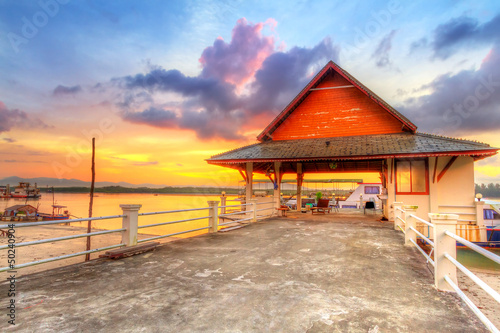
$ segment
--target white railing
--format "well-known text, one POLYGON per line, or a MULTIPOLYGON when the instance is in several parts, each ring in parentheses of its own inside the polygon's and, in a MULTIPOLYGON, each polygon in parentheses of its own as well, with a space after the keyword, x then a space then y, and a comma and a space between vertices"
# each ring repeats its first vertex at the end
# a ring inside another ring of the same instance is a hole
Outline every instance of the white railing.
POLYGON ((124 213, 120 215, 40 222, 24 223, 12 223, 0 225, 0 229, 7 229, 7 244, 0 245, 0 250, 7 250, 7 262, 9 266, 0 268, 0 272, 11 271, 27 267, 99 252, 126 246, 132 246, 141 243, 198 231, 218 232, 222 226, 249 221, 255 222, 273 215, 273 208, 256 209, 258 205, 273 205, 275 202, 265 202, 257 203, 257 199, 252 199, 250 203, 232 205, 218 206, 219 201, 209 201, 209 207, 140 213, 141 205, 120 205, 124 213), (121 232, 121 243, 69 254, 18 264, 16 256, 16 248, 70 240, 80 238, 96 236, 121 232), (122 218, 122 228, 45 239, 16 243, 16 228, 22 228, 90 221, 118 219, 122 218), (188 222, 208 220, 207 226, 199 227, 138 240, 138 230, 155 227, 188 222), (200 211, 209 210, 208 216, 183 219, 143 225, 139 225, 139 217, 155 215, 200 211), (244 217, 226 222, 219 223, 219 218, 243 214, 244 217), (219 210, 223 211, 227 208, 240 208, 239 212, 219 214, 219 210), (258 215, 258 212, 269 211, 268 215, 258 215))
POLYGON ((456 247, 458 242, 466 246, 480 254, 500 264, 500 256, 488 251, 465 239, 455 234, 458 216, 454 214, 429 214, 430 222, 416 216, 415 213, 418 208, 417 206, 403 206, 402 203, 394 203, 394 228, 403 230, 405 237, 405 245, 414 245, 419 251, 434 268, 434 280, 436 287, 440 290, 451 291, 455 291, 471 309, 491 332, 500 332, 494 325, 468 297, 462 291, 458 286, 457 277, 457 268, 473 281, 495 300, 500 303, 500 294, 489 286, 456 259, 456 247), (417 221, 433 229, 433 240, 427 237, 417 230, 416 225, 417 221), (418 244, 417 239, 419 238, 429 244, 432 249, 428 255, 418 244), (404 223, 405 231, 401 228, 404 223), (434 261, 431 257, 434 252, 434 261))

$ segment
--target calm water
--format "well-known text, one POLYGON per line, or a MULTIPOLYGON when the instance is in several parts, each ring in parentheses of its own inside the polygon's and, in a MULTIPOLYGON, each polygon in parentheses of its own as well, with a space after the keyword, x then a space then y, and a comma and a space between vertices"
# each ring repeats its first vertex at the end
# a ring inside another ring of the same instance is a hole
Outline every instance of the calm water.
MULTIPOLYGON (((142 204, 141 212, 149 212, 162 211, 208 207, 207 201, 214 200, 220 200, 220 196, 214 195, 176 195, 160 194, 156 196, 152 194, 103 194, 99 193, 94 199, 93 208, 93 216, 106 216, 123 214, 119 204, 142 204)), ((89 205, 89 194, 63 194, 55 193, 55 201, 57 205, 62 205, 67 206, 70 213, 76 217, 88 217, 89 205)), ((174 213, 141 217, 139 219, 139 225, 143 225, 199 217, 208 216, 208 210, 191 212, 174 213)), ((193 229, 207 226, 207 219, 196 221, 143 229, 139 232, 151 234, 164 234, 177 232, 189 229, 193 229)), ((52 213, 52 195, 45 192, 39 200, 28 200, 27 203, 35 207, 39 206, 39 212, 52 213)), ((92 222, 92 227, 100 229, 114 229, 121 228, 121 219, 111 219, 113 220, 95 221, 92 222)), ((26 203, 26 199, 14 199, 0 199, 0 210, 3 212, 5 208, 14 205, 26 203)), ((76 226, 86 226, 87 222, 71 223, 76 226)), ((205 232, 201 231, 189 234, 189 236, 205 232)), ((228 195, 228 200, 236 198, 228 195)), ((228 201, 227 205, 237 203, 228 201)))

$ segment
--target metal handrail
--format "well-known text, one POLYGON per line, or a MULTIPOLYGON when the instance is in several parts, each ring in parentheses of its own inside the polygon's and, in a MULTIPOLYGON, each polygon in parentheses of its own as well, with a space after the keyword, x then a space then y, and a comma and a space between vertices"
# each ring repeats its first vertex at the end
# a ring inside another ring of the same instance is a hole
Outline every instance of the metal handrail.
POLYGON ((264 208, 262 209, 258 209, 256 210, 257 212, 260 211, 270 210, 272 208, 264 208))
POLYGON ((401 229, 403 228, 399 225, 396 226, 404 233, 402 234, 406 234, 405 230, 403 229, 401 229))
POLYGON ((402 221, 402 222, 406 224, 406 221, 401 218, 402 217, 397 216, 398 219, 402 221))
POLYGON ((267 204, 274 204, 274 202, 263 202, 259 203, 255 203, 258 205, 267 204))
POLYGON ((227 213, 217 215, 220 217, 224 217, 232 215, 244 214, 249 212, 253 212, 251 211, 237 211, 239 212, 227 213))
MULTIPOLYGON (((108 230, 96 232, 67 236, 49 239, 44 239, 35 241, 31 241, 22 243, 16 243, 15 246, 16 248, 25 246, 42 244, 47 243, 67 240, 85 237, 92 236, 107 234, 111 233, 125 231, 125 227, 120 229, 108 230)), ((0 250, 9 248, 12 245, 9 244, 0 246, 0 250)))
POLYGON ((427 260, 429 262, 435 267, 435 262, 431 259, 429 255, 427 255, 423 249, 419 246, 417 244, 413 239, 409 239, 421 253, 427 260))
POLYGON ((206 210, 210 209, 210 207, 203 207, 203 208, 185 209, 179 210, 161 211, 157 212, 153 212, 139 213, 138 216, 143 216, 154 215, 163 214, 174 213, 191 211, 195 211, 206 210))
POLYGON ((477 252, 499 264, 500 264, 500 256, 497 255, 491 252, 486 250, 475 244, 461 237, 446 230, 445 233, 447 235, 468 247, 473 250, 477 252))
POLYGON ((106 250, 124 246, 127 245, 122 243, 123 244, 114 245, 81 252, 66 255, 40 260, 22 264, 16 265, 12 267, 6 267, 0 268, 0 272, 2 272, 14 269, 18 269, 26 267, 50 262, 60 260, 66 259, 78 256, 92 253, 96 252, 100 252, 106 250))
POLYGON ((173 233, 170 234, 157 236, 145 239, 140 240, 136 243, 141 243, 143 242, 150 241, 154 240, 168 237, 186 233, 202 230, 211 228, 209 227, 211 226, 206 226, 208 227, 204 227, 195 229, 190 229, 190 230, 173 233))
POLYGON ((446 275, 445 274, 444 279, 455 291, 469 307, 479 318, 491 332, 499 333, 500 332, 494 325, 477 307, 450 278, 446 275))
POLYGON ((193 218, 189 219, 180 220, 165 222, 158 223, 146 225, 142 225, 138 226, 138 229, 146 228, 164 225, 179 223, 191 221, 200 220, 210 218, 210 216, 206 216, 206 217, 193 218))
POLYGON ((405 210, 404 210, 400 207, 396 207, 396 210, 398 210, 402 212, 405 212, 405 210))
POLYGON ((473 205, 469 205, 471 206, 467 205, 437 205, 440 207, 446 207, 463 208, 477 208, 473 205))
POLYGON ((424 235, 411 226, 408 228, 412 230, 423 239, 430 245, 434 247, 434 242, 432 241, 424 235))
POLYGON ((43 222, 17 223, 13 223, 5 225, 0 225, 0 228, 9 228, 14 225, 14 228, 23 227, 40 226, 45 225, 49 225, 65 223, 81 222, 88 221, 101 220, 119 218, 127 216, 122 214, 123 215, 117 215, 100 217, 80 218, 76 219, 56 220, 49 221, 43 222))
POLYGON ((433 227, 434 229, 434 225, 431 223, 421 218, 414 215, 415 214, 410 214, 409 216, 414 218, 419 221, 427 225, 428 226, 433 227))
POLYGON ((492 297, 499 303, 500 303, 500 294, 493 289, 459 262, 454 258, 449 255, 448 253, 444 253, 444 257, 445 257, 449 260, 459 269, 470 278, 486 292, 492 297))
POLYGON ((217 206, 219 208, 235 207, 238 207, 243 206, 252 205, 252 203, 247 203, 243 204, 233 205, 217 206))
POLYGON ((228 222, 226 222, 218 224, 218 226, 222 226, 230 224, 235 223, 241 222, 253 219, 253 217, 249 217, 251 218, 248 218, 237 220, 232 221, 228 222))

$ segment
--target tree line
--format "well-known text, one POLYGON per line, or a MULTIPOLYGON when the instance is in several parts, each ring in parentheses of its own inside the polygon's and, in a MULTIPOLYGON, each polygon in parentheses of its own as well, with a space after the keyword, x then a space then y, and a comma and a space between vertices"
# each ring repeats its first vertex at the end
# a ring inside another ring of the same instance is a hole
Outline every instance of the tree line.
POLYGON ((480 193, 484 196, 482 197, 496 198, 500 198, 500 185, 499 183, 493 184, 495 183, 489 183, 488 185, 482 184, 475 184, 475 194, 480 193))

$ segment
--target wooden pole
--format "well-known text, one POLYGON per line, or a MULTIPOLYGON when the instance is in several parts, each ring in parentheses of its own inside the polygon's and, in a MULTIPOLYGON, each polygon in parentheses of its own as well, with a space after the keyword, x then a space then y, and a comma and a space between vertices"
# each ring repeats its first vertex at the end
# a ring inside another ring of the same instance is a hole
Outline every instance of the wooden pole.
MULTIPOLYGON (((92 138, 92 163, 91 167, 92 177, 90 192, 89 214, 89 218, 92 217, 93 199, 94 190, 95 176, 95 138, 92 138)), ((90 250, 91 246, 91 236, 87 236, 86 249, 88 251, 90 250)), ((88 233, 92 232, 91 231, 91 221, 88 221, 87 232, 88 233)), ((85 257, 85 261, 91 260, 90 259, 90 253, 87 253, 85 257)))

